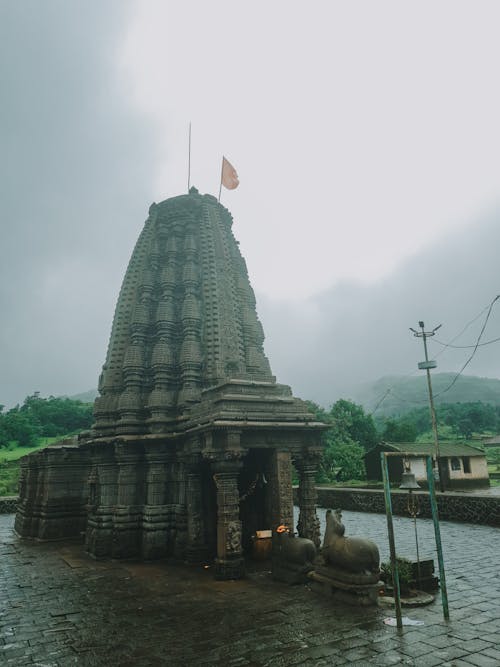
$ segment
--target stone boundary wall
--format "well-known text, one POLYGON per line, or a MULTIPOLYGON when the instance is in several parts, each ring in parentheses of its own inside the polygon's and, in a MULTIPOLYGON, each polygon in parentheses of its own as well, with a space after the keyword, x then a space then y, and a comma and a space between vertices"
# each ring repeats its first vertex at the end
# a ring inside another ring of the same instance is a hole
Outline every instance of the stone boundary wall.
POLYGON ((0 499, 0 514, 12 514, 16 512, 18 497, 16 496, 2 496, 0 499))
MULTIPOLYGON (((494 496, 453 493, 439 494, 437 496, 439 516, 440 520, 446 520, 496 526, 500 526, 500 496, 494 496)), ((385 514, 384 490, 344 488, 335 488, 317 487, 319 507, 385 514)), ((407 492, 395 490, 391 492, 393 515, 408 516, 407 505, 407 492)), ((420 517, 427 518, 432 518, 428 493, 418 492, 421 510, 420 517)), ((294 499, 297 503, 297 489, 294 487, 294 499)))
MULTIPOLYGON (((473 523, 500 527, 500 496, 493 496, 450 493, 450 494, 437 494, 439 515, 440 519, 453 521, 473 523)), ((348 488, 332 488, 318 487, 318 506, 328 508, 340 508, 346 510, 376 513, 385 513, 384 495, 382 490, 354 489, 348 488)), ((409 515, 406 508, 407 493, 399 491, 392 491, 391 496, 394 515, 405 516, 409 515)), ((0 497, 0 514, 15 513, 18 500, 17 496, 0 497)), ((420 516, 424 518, 431 518, 431 513, 428 493, 416 493, 419 497, 421 510, 420 516)), ((297 504, 297 488, 294 488, 294 500, 297 504)))

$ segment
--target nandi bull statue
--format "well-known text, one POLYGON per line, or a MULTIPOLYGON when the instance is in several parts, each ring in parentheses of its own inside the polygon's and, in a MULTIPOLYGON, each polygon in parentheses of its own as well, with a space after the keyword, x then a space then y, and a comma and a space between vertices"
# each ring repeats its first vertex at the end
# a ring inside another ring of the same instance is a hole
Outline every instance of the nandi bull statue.
POLYGON ((307 575, 313 568, 313 562, 316 558, 317 554, 316 548, 313 541, 307 538, 295 537, 286 525, 281 525, 273 532, 272 541, 272 562, 273 578, 286 583, 301 583, 307 581, 307 575))
POLYGON ((321 553, 326 563, 342 568, 354 573, 379 574, 380 559, 378 547, 375 543, 367 539, 356 537, 345 537, 345 525, 342 522, 342 514, 340 509, 333 511, 329 509, 326 513, 326 528, 321 553))
POLYGON ((376 605, 382 584, 379 580, 379 550, 375 543, 367 539, 355 537, 346 537, 341 510, 327 510, 326 515, 326 527, 325 534, 319 557, 312 572, 308 574, 309 579, 313 581, 314 588, 340 601, 362 606, 376 605))

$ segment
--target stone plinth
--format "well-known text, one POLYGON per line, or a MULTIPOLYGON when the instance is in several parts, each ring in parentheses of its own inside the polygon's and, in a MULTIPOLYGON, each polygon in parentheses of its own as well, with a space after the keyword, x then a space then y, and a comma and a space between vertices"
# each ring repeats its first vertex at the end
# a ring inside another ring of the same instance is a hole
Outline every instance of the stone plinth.
POLYGON ((314 570, 308 573, 308 578, 312 583, 313 590, 331 598, 335 602, 346 603, 355 606, 373 606, 378 604, 379 592, 384 586, 383 582, 379 580, 379 575, 353 575, 337 568, 320 566, 315 565, 314 570))

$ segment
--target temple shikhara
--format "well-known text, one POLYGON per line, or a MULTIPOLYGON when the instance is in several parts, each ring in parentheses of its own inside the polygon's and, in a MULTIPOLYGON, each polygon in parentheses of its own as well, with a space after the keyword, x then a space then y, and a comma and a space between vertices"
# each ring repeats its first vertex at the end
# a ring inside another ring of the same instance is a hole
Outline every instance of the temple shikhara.
POLYGON ((214 562, 217 579, 238 578, 244 574, 244 558, 256 531, 293 525, 292 461, 299 475, 299 534, 319 545, 319 525, 316 514, 315 474, 321 453, 320 435, 324 425, 315 421, 304 402, 292 396, 290 388, 277 383, 263 350, 264 336, 244 260, 233 235, 231 214, 212 195, 202 195, 193 187, 189 193, 152 205, 128 266, 117 303, 106 360, 99 381, 99 397, 95 400, 93 430, 29 455, 22 460, 20 497, 15 526, 19 536, 43 540, 84 538, 86 550, 94 557, 159 559, 171 556, 194 562, 214 562))

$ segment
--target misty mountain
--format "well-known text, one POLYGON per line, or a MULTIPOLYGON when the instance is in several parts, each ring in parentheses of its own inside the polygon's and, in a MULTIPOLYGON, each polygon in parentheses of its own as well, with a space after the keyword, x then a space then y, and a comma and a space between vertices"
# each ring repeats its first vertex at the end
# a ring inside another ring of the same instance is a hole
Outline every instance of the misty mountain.
MULTIPOLYGON (((303 301, 276 301, 257 293, 257 306, 266 334, 265 347, 273 370, 279 381, 291 385, 295 395, 313 400, 327 407, 340 398, 355 398, 360 386, 381 377, 420 374, 416 365, 425 358, 422 342, 409 331, 409 327, 418 327, 418 320, 424 320, 427 330, 443 324, 436 336, 428 340, 429 358, 437 360, 439 372, 456 373, 466 366, 467 374, 499 379, 500 372, 500 301, 495 302, 488 317, 488 309, 496 295, 500 293, 500 278, 498 270, 498 249, 500 245, 500 212, 496 210, 466 226, 457 226, 456 230, 400 266, 398 270, 375 284, 343 283, 303 301), (474 353, 474 347, 484 325, 481 344, 474 353)), ((346 253, 355 253, 355 248, 346 248, 346 253)))
MULTIPOLYGON (((426 376, 423 372, 419 377, 387 376, 359 387, 358 391, 354 394, 353 399, 364 407, 366 411, 378 416, 399 416, 413 409, 429 406, 428 388, 426 376)), ((456 375, 451 373, 432 374, 432 386, 435 404, 454 403, 479 402, 496 405, 500 405, 500 380, 463 375, 450 387, 456 375)))
MULTIPOLYGON (((417 377, 393 376, 383 377, 371 382, 360 385, 350 395, 350 399, 363 406, 368 413, 372 413, 377 416, 397 416, 402 415, 413 409, 428 406, 429 402, 426 376, 423 374, 417 377)), ((436 405, 447 403, 457 403, 480 402, 495 405, 500 405, 500 380, 463 375, 449 388, 456 376, 452 373, 438 373, 432 375, 432 384, 434 397, 436 405)), ((98 395, 96 388, 68 397, 86 403, 92 403, 98 395)))
POLYGON ((91 389, 91 390, 73 395, 69 397, 73 400, 78 400, 85 403, 93 403, 98 395, 97 389, 91 389))
MULTIPOLYGON (((375 284, 339 284, 308 299, 282 302, 257 292, 257 308, 266 334, 265 349, 278 381, 291 386, 295 395, 327 407, 340 398, 352 399, 372 410, 395 377, 398 384, 378 409, 393 415, 404 409, 404 401, 427 400, 425 393, 425 374, 417 370, 417 364, 424 359, 422 340, 414 337, 408 327, 416 327, 422 318, 429 330, 442 323, 442 328, 428 341, 429 357, 437 361, 439 371, 433 374, 436 395, 443 389, 449 377, 464 369, 471 378, 462 375, 453 388, 442 397, 447 401, 498 401, 498 383, 487 378, 500 378, 500 372, 500 300, 494 304, 488 317, 488 309, 500 289, 497 254, 500 243, 500 214, 495 212, 442 238, 441 242, 416 255, 389 276, 375 284), (415 376, 415 386, 408 379, 408 385, 423 388, 412 390, 401 377, 415 376), (473 350, 483 327, 481 346, 473 350), (397 404, 397 395, 403 399, 397 404)), ((104 358, 105 349, 103 344, 99 355, 104 358)))

